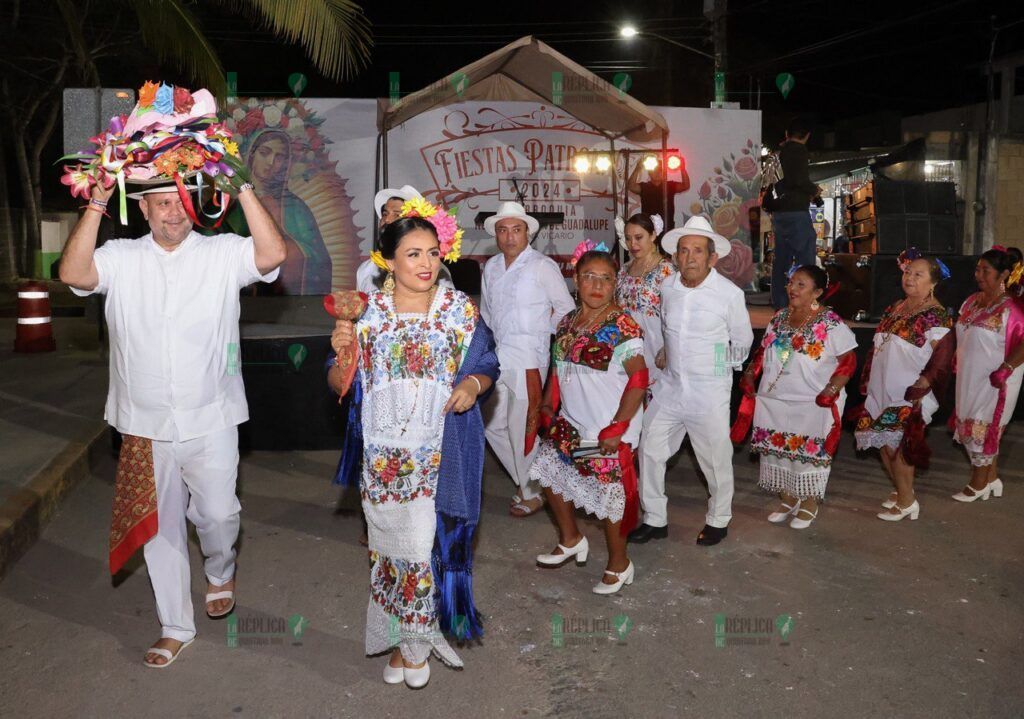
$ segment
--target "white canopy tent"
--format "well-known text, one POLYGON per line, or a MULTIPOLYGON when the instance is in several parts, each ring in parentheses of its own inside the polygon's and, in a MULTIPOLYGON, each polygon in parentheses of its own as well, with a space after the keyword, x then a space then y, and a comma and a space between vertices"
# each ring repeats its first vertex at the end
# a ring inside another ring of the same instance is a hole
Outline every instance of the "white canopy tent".
MULTIPOLYGON (((610 152, 615 153, 615 140, 624 139, 635 142, 650 142, 661 138, 663 163, 667 152, 668 124, 660 114, 532 36, 526 36, 393 103, 386 99, 378 99, 378 136, 375 192, 388 185, 388 131, 429 110, 467 101, 517 101, 540 102, 555 105, 608 138, 610 152), (557 93, 554 73, 561 73, 561 86, 570 90, 557 93)), ((617 202, 616 177, 612 172, 612 201, 617 202)))

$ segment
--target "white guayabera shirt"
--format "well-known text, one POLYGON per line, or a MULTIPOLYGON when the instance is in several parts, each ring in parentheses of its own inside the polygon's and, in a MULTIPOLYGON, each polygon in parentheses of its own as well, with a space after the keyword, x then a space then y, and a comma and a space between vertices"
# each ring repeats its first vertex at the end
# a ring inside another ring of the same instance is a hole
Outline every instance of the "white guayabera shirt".
POLYGON ((253 239, 228 233, 205 238, 194 231, 171 253, 158 246, 150 233, 139 239, 110 240, 95 251, 94 260, 100 281, 92 292, 71 288, 79 297, 97 293, 106 294, 105 313, 110 338, 110 382, 104 418, 121 433, 165 441, 194 439, 248 420, 248 410, 242 381, 239 336, 239 289, 256 281, 273 282, 279 274, 278 268, 262 276, 256 266, 253 239))
POLYGON ((550 336, 563 316, 576 308, 557 264, 541 252, 529 246, 506 269, 504 255, 498 254, 488 260, 483 270, 481 304, 481 313, 494 335, 503 380, 517 395, 525 386, 525 374, 519 370, 538 368, 543 379, 546 375, 550 358, 550 336))
POLYGON ((711 267, 709 275, 695 288, 683 286, 679 272, 667 278, 662 282, 662 324, 665 343, 666 367, 659 380, 658 397, 673 397, 673 403, 686 404, 687 410, 697 413, 721 402, 721 392, 729 393, 732 383, 732 372, 741 368, 753 342, 753 334, 742 290, 711 267))

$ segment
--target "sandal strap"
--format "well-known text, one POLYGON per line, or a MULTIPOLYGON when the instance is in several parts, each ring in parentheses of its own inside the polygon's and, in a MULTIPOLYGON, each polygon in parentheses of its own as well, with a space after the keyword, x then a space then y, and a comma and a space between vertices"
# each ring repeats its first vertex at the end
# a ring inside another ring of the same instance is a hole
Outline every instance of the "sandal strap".
POLYGON ((802 507, 797 510, 798 517, 801 512, 810 515, 810 519, 814 519, 818 515, 816 510, 812 515, 811 511, 802 507))
POLYGON ((156 647, 152 647, 147 650, 147 654, 154 654, 161 657, 165 658, 168 662, 174 658, 174 654, 169 650, 162 648, 156 647))
POLYGON ((208 603, 224 599, 231 599, 235 596, 233 590, 227 590, 218 592, 205 594, 205 601, 208 603))

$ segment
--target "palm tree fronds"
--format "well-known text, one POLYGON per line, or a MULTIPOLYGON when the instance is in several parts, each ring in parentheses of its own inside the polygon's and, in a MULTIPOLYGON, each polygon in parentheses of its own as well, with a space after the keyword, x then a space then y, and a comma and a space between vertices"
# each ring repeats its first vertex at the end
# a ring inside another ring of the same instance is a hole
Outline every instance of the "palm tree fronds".
POLYGON ((315 66, 328 78, 339 81, 351 78, 368 63, 372 42, 369 21, 358 4, 352 0, 218 0, 222 5, 262 21, 270 31, 290 41, 299 43, 306 51, 315 66))
POLYGON ((171 63, 196 81, 199 86, 207 88, 218 98, 223 98, 226 91, 226 81, 224 70, 216 53, 205 36, 197 19, 180 0, 133 0, 130 4, 137 16, 143 44, 154 53, 158 61, 171 63))

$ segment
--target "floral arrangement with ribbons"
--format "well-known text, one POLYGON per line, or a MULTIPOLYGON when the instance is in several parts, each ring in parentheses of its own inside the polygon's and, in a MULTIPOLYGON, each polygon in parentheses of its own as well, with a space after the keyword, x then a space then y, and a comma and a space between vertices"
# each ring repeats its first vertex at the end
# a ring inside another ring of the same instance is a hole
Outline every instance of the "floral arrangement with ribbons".
MULTIPOLYGON (((914 261, 918 259, 923 259, 926 257, 915 247, 911 247, 898 254, 897 263, 901 271, 906 271, 907 267, 914 261)), ((939 258, 935 257, 934 259, 940 270, 942 280, 948 279, 951 275, 951 272, 946 264, 942 262, 939 258)))
POLYGON ((595 251, 608 253, 609 249, 603 241, 597 244, 589 239, 585 239, 576 246, 570 263, 572 267, 575 267, 581 257, 586 253, 591 251, 595 251))
POLYGON ((232 134, 218 118, 215 99, 208 90, 200 89, 193 93, 185 88, 147 81, 139 90, 137 105, 130 114, 112 117, 106 131, 89 140, 96 148, 64 156, 57 162, 78 161, 72 165, 65 165, 61 182, 69 187, 73 197, 91 198, 93 189, 97 184, 109 189, 116 184, 120 191, 119 213, 121 222, 127 224, 125 183, 155 184, 174 181, 190 221, 200 224, 183 179, 195 176, 201 197, 203 175, 209 177, 220 191, 214 198, 215 213, 202 213, 220 224, 230 200, 228 191, 237 189, 246 179, 237 144, 232 134))
MULTIPOLYGON (((437 234, 442 258, 447 262, 455 262, 461 257, 461 243, 464 231, 456 224, 457 209, 453 208, 449 210, 434 205, 423 198, 416 197, 407 201, 402 206, 400 218, 411 217, 419 217, 425 219, 433 225, 437 234)), ((375 251, 370 254, 371 261, 378 267, 386 272, 390 271, 385 259, 380 251, 375 251)))

